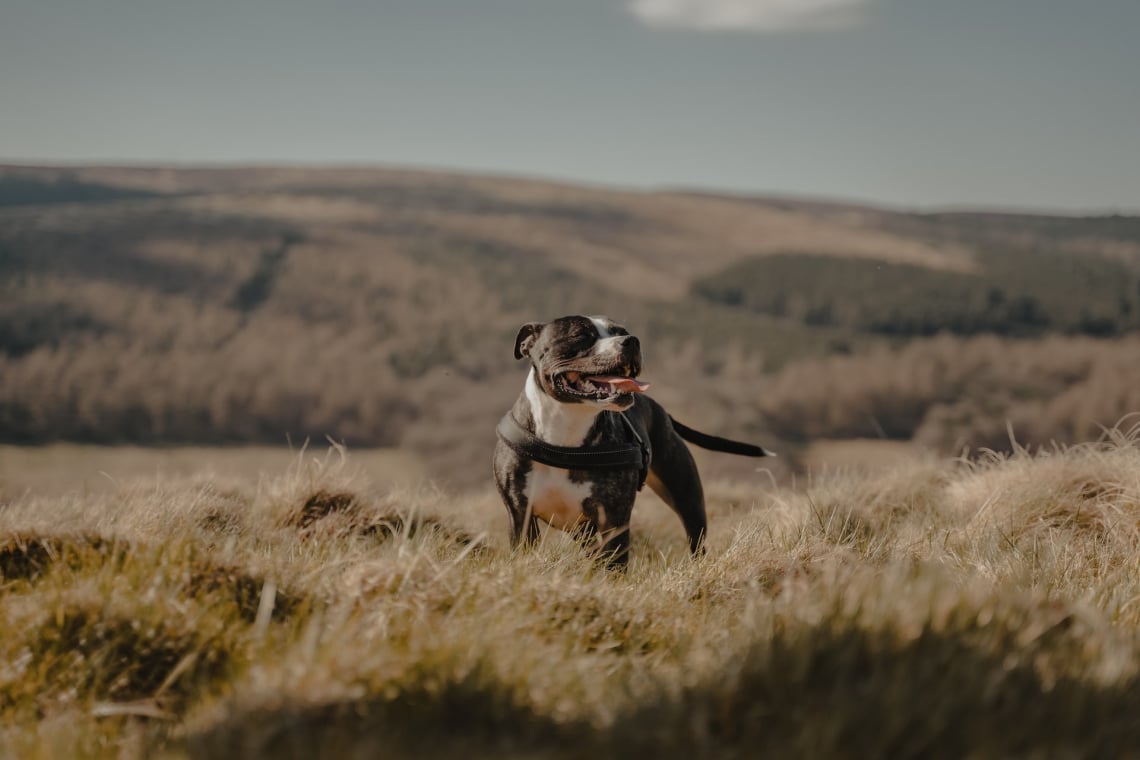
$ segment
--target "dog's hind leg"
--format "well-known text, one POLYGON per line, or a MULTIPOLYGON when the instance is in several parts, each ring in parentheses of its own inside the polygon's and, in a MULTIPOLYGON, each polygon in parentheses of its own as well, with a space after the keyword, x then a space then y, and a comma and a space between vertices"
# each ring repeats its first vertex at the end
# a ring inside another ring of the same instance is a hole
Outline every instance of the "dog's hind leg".
POLYGON ((677 513, 682 522, 688 538, 690 550, 694 555, 701 553, 707 529, 707 520, 702 486, 695 462, 686 446, 678 437, 673 445, 655 447, 654 456, 646 482, 657 495, 677 513))

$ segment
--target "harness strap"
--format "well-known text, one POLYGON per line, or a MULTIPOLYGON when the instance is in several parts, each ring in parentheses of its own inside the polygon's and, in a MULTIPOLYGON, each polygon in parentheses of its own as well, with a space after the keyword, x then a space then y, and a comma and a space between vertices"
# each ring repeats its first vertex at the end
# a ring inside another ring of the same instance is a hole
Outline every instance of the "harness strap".
POLYGON ((500 420, 496 430, 498 437, 517 453, 546 465, 563 469, 590 470, 638 470, 640 474, 639 491, 648 474, 650 452, 646 443, 637 432, 632 423, 624 414, 619 414, 627 429, 633 436, 635 443, 602 444, 594 446, 570 447, 548 444, 522 427, 509 412, 500 420))

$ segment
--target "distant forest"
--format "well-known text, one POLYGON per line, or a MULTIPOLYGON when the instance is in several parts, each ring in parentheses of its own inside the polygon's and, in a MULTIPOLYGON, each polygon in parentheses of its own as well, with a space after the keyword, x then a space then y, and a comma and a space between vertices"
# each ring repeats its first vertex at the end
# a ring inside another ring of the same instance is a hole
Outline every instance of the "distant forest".
POLYGON ((1107 337, 1140 330, 1140 272, 1135 265, 1104 257, 1078 256, 1037 249, 984 251, 978 258, 978 272, 966 273, 938 271, 915 266, 829 256, 771 255, 744 261, 694 283, 694 294, 709 301, 814 326, 835 326, 890 336, 923 337, 945 332, 966 336, 985 333, 1016 337, 1037 337, 1049 332, 1107 337))

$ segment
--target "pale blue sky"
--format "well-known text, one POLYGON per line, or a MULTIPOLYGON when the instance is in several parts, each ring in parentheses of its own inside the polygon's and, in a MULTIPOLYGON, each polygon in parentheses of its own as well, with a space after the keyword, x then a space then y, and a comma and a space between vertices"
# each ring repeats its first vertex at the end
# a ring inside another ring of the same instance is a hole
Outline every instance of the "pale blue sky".
POLYGON ((1140 211, 1140 0, 414 0, 330 0, 321 4, 278 0, 0 0, 0 161, 352 163, 480 170, 636 187, 676 186, 858 199, 909 207, 990 206, 1101 211, 1140 211))

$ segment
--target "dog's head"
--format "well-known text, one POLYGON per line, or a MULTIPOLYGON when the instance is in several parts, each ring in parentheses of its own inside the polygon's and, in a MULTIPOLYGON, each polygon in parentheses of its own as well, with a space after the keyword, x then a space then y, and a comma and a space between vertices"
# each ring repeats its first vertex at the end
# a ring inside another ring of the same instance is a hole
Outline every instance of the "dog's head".
POLYGON ((633 394, 647 390, 650 384, 636 380, 642 369, 640 342, 623 327, 604 317, 567 316, 545 323, 528 323, 521 328, 515 342, 516 359, 530 358, 538 386, 545 394, 562 403, 590 404, 613 409, 625 409, 633 404, 633 394))

